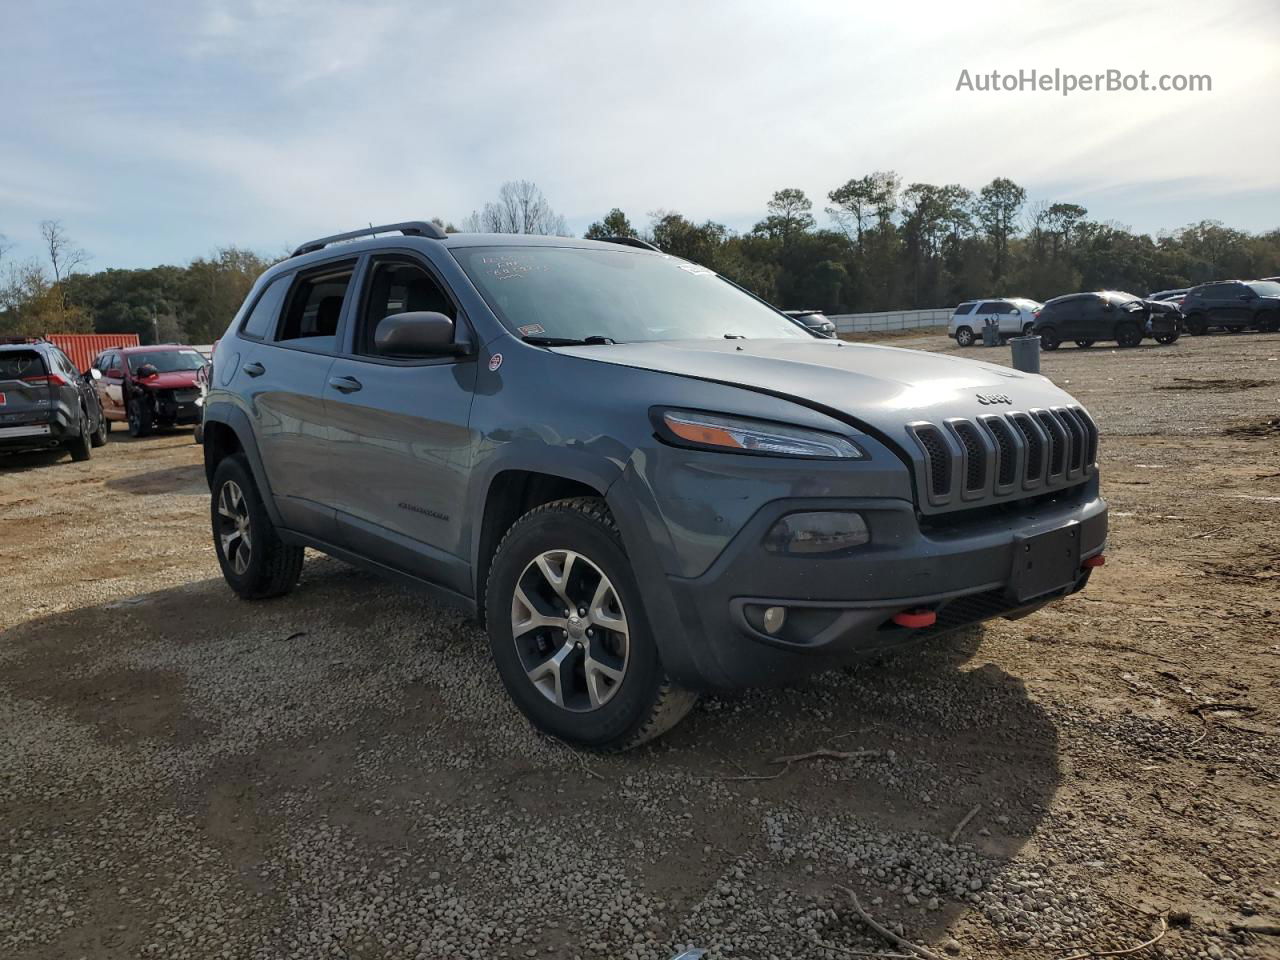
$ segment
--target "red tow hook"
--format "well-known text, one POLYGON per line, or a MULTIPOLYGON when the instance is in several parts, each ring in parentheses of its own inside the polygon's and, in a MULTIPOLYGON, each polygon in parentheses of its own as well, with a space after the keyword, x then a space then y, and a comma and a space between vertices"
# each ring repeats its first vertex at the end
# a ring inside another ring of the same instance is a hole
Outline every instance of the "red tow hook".
POLYGON ((1095 568, 1105 565, 1105 555, 1099 554, 1085 559, 1082 563, 1082 568, 1095 568))
POLYGON ((892 622, 899 626, 910 628, 922 628, 934 625, 937 619, 936 612, 931 610, 915 610, 899 612, 892 617, 892 622))

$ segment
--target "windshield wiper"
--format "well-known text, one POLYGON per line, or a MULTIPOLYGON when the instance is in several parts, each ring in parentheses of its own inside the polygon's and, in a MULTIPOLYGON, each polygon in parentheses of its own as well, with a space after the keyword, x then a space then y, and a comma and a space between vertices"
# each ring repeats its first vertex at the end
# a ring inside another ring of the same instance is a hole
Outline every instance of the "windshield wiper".
POLYGON ((572 338, 541 336, 522 336, 523 341, 536 345, 547 346, 607 345, 618 342, 608 336, 592 335, 584 338, 572 338))

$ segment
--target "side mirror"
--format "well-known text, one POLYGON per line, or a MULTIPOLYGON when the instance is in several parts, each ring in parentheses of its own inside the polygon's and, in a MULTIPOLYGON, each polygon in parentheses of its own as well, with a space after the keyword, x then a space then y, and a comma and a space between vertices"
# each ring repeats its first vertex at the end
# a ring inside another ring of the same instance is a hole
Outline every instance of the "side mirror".
POLYGON ((102 372, 98 368, 94 367, 88 371, 88 377, 92 380, 98 380, 102 379, 102 372))
POLYGON ((455 322, 442 313, 431 311, 412 311, 387 316, 378 323, 374 338, 374 349, 380 355, 394 357, 414 357, 444 355, 463 355, 471 352, 471 344, 455 342, 455 322))

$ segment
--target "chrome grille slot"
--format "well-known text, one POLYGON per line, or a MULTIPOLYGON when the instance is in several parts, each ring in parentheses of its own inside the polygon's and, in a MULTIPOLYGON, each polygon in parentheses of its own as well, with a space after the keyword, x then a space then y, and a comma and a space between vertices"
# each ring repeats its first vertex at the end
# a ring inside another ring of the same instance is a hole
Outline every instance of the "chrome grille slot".
POLYGON ((1082 408, 1071 408, 1079 419, 1086 433, 1086 444, 1085 467, 1097 464, 1099 432, 1096 425, 1089 414, 1082 408))
POLYGON ((952 456, 940 429, 930 424, 913 427, 914 434, 926 454, 928 466, 929 490, 934 498, 947 497, 951 488, 951 468, 952 456))
POLYGON ((1054 412, 1066 428, 1070 441, 1069 446, 1070 454, 1067 460, 1067 470, 1069 476, 1077 475, 1084 469, 1087 444, 1087 437, 1083 425, 1073 409, 1067 408, 1055 408, 1054 412))
POLYGON ((1012 429, 1005 420, 995 416, 981 417, 981 423, 985 426, 995 443, 997 460, 996 477, 997 488, 1011 487, 1017 479, 1017 454, 1018 450, 1012 429))
POLYGON ((1048 410, 1038 410, 1034 413, 1049 439, 1049 456, 1048 479, 1064 476, 1067 459, 1067 449, 1068 437, 1065 429, 1055 416, 1048 410))
POLYGON ((1024 486, 1029 488, 1038 486, 1045 480, 1046 466, 1047 438, 1032 417, 1025 413, 1016 413, 1008 415, 1021 434, 1026 444, 1027 456, 1023 479, 1024 486))
POLYGON ((982 491, 986 487, 987 461, 987 450, 979 435, 975 426, 970 421, 947 421, 961 444, 965 452, 965 473, 964 488, 966 492, 982 491))

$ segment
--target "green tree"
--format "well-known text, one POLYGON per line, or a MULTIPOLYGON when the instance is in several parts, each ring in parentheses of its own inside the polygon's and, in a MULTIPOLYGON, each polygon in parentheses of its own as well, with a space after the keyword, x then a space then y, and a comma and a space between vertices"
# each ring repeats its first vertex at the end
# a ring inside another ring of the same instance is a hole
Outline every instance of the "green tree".
POLYGON ((774 193, 767 204, 768 216, 753 227, 753 232, 778 240, 784 248, 789 245, 796 236, 812 229, 816 223, 811 212, 812 204, 803 191, 797 188, 785 188, 774 193))
POLYGON ((611 237, 622 237, 639 238, 638 234, 623 211, 615 207, 600 221, 593 222, 584 233, 584 239, 601 239, 611 237))
POLYGON ((1008 270, 1010 241, 1017 233, 1017 218, 1026 199, 1026 191, 1008 178, 996 178, 980 190, 976 203, 975 212, 992 247, 993 259, 992 279, 998 285, 1004 282, 1008 270))

